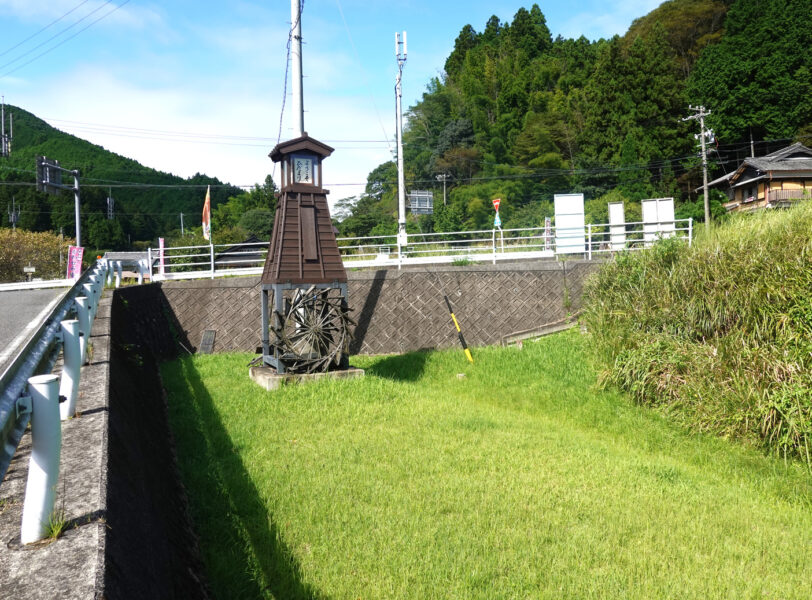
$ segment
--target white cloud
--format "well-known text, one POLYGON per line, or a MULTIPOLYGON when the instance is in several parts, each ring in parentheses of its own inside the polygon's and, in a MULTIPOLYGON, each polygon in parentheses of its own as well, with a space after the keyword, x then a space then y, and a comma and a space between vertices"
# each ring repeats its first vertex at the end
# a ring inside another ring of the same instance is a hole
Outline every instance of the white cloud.
MULTIPOLYGON (((250 185, 261 181, 274 167, 268 156, 277 136, 281 95, 268 87, 240 86, 232 81, 206 91, 168 84, 145 89, 109 70, 85 66, 68 75, 70 80, 92 82, 83 86, 63 86, 52 82, 29 94, 23 91, 15 103, 39 116, 60 120, 52 122, 56 127, 154 168, 188 178, 199 171, 236 185, 250 185), (271 138, 271 141, 200 138, 195 144, 161 131, 271 138), (114 125, 117 129, 93 127, 86 124, 114 125), (128 131, 123 127, 148 129, 154 132, 128 131)), ((325 164, 325 178, 332 202, 340 198, 361 193, 368 174, 375 166, 392 158, 385 144, 362 144, 333 141, 383 139, 379 124, 363 107, 362 99, 350 97, 338 99, 313 93, 309 97, 306 129, 315 137, 326 141, 337 149, 325 164)), ((289 105, 283 125, 282 140, 291 138, 289 105)))
POLYGON ((165 24, 162 10, 160 8, 133 3, 124 4, 120 1, 114 2, 107 2, 103 0, 90 0, 81 4, 74 0, 51 0, 47 2, 33 2, 29 0, 0 0, 0 14, 24 21, 45 25, 68 13, 63 20, 49 28, 48 34, 51 35, 86 16, 86 18, 71 31, 75 31, 104 15, 110 13, 98 24, 119 25, 140 29, 161 27, 165 24))
POLYGON ((627 30, 633 20, 647 14, 662 3, 662 0, 622 0, 617 2, 596 4, 595 8, 584 10, 566 20, 558 27, 559 31, 555 31, 553 35, 560 34, 566 37, 578 37, 582 34, 591 39, 610 38, 616 34, 623 35, 627 30))

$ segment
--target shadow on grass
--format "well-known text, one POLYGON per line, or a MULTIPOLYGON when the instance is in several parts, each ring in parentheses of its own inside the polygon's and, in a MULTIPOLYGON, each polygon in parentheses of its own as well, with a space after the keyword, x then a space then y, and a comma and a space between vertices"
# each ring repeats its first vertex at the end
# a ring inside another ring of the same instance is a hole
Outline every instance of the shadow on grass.
POLYGON ((191 360, 183 359, 169 365, 177 377, 183 377, 192 394, 181 399, 185 405, 176 409, 195 423, 186 423, 184 434, 176 433, 181 464, 191 463, 192 473, 184 473, 203 553, 207 558, 208 576, 216 595, 223 598, 262 598, 271 595, 275 598, 325 600, 325 596, 302 581, 299 564, 287 546, 281 541, 279 532, 253 481, 247 472, 214 406, 213 401, 191 360))
POLYGON ((419 350, 400 355, 395 355, 381 359, 366 369, 368 373, 373 374, 379 377, 401 381, 418 381, 422 376, 424 372, 426 363, 432 351, 430 350, 419 350))

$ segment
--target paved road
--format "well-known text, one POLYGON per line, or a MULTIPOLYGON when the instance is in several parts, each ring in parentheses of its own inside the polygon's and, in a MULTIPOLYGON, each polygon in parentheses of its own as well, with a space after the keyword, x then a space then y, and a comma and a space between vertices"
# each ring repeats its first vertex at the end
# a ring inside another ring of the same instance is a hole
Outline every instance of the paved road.
POLYGON ((51 289, 16 291, 6 291, 0 292, 0 372, 1 374, 39 324, 40 320, 45 317, 45 309, 49 307, 53 309, 54 303, 68 291, 64 288, 51 289))

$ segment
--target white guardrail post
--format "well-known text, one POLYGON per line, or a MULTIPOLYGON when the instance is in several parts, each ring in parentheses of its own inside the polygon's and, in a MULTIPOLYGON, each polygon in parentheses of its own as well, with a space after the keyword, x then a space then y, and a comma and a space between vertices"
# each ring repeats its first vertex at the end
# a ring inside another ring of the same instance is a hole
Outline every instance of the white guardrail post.
POLYGON ((59 469, 61 446, 61 427, 59 415, 59 400, 58 377, 51 374, 34 376, 28 379, 30 396, 32 400, 31 427, 32 448, 29 465, 22 519, 21 534, 21 544, 28 544, 44 538, 54 505, 59 469))
POLYGON ((122 265, 121 261, 115 261, 114 265, 115 267, 115 280, 114 285, 116 289, 121 286, 122 276, 122 265))
POLYGON ((94 316, 96 314, 103 287, 103 280, 101 274, 98 269, 94 269, 93 274, 89 278, 90 284, 92 288, 94 303, 94 316))
POLYGON ((107 285, 113 285, 114 270, 112 262, 109 259, 105 261, 106 263, 106 281, 107 285))
MULTIPOLYGON (((86 283, 82 285, 84 292, 87 299, 87 306, 89 317, 89 323, 93 324, 92 323, 94 317, 96 313, 96 308, 97 304, 94 287, 92 283, 86 283)), ((88 335, 89 337, 89 330, 88 335)))
POLYGON ((89 339, 90 321, 89 317, 90 315, 88 308, 88 299, 83 296, 78 296, 75 300, 77 319, 79 322, 81 359, 81 363, 84 364, 87 350, 87 343, 89 339))
POLYGON ((35 542, 46 536, 53 513, 58 482, 62 442, 61 419, 68 419, 75 414, 81 368, 87 354, 92 318, 96 314, 108 269, 100 262, 80 276, 65 296, 42 323, 20 353, 0 376, 0 480, 4 477, 29 423, 31 428, 31 450, 22 516, 20 540, 24 544, 35 542), (61 378, 50 373, 62 347, 63 364, 61 378), (73 312, 77 313, 77 319, 67 318, 73 312), (60 404, 60 396, 65 398, 60 404))
POLYGON ((61 327, 63 342, 63 366, 60 378, 59 395, 65 399, 59 404, 60 419, 64 421, 74 416, 78 390, 82 360, 82 352, 80 328, 80 324, 77 319, 61 321, 61 327))
POLYGON ((692 226, 693 218, 689 216, 688 223, 688 239, 689 247, 691 247, 692 243, 692 226))

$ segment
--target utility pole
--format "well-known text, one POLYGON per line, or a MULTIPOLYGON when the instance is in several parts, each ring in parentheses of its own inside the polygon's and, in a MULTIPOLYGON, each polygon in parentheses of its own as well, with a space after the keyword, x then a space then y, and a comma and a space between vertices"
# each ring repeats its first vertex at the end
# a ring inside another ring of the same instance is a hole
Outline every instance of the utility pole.
POLYGON ((43 156, 37 158, 36 163, 37 182, 36 180, 37 191, 53 194, 57 194, 62 190, 72 190, 74 193, 75 207, 75 224, 76 246, 81 247, 80 197, 80 184, 79 171, 62 168, 57 160, 50 160, 43 156), (68 173, 74 177, 74 186, 62 185, 62 173, 68 173))
POLYGON ((11 143, 13 135, 13 114, 9 112, 9 135, 6 134, 6 125, 5 112, 4 97, 0 97, 0 157, 6 157, 10 156, 11 150, 11 143))
POLYGON ((397 144, 398 190, 398 244, 404 247, 407 243, 405 205, 405 183, 402 138, 402 111, 401 104, 402 90, 401 85, 402 73, 407 57, 407 44, 406 33, 404 30, 402 42, 399 33, 395 33, 395 52, 398 68, 398 73, 396 79, 396 110, 397 144))
POLYGON ((696 113, 681 120, 686 121, 695 119, 699 120, 701 129, 700 136, 702 162, 703 166, 703 183, 704 203, 705 225, 706 232, 710 232, 710 215, 708 185, 707 157, 706 144, 706 133, 704 120, 706 116, 710 115, 712 111, 706 110, 704 106, 697 106, 689 105, 689 109, 696 113))
POLYGON ((184 223, 183 218, 183 214, 181 211, 180 216, 181 232, 183 237, 185 235, 184 230, 184 223))
POLYGON ((750 140, 751 157, 755 158, 754 146, 754 142, 752 132, 752 128, 749 128, 750 140))
POLYGON ((9 217, 9 222, 11 223, 13 232, 16 228, 16 224, 18 220, 20 212, 20 208, 16 207, 14 195, 12 198, 12 202, 11 206, 8 211, 9 217))
POLYGON ((292 95, 294 128, 294 137, 300 137, 304 135, 304 119, 303 96, 302 69, 302 49, 301 26, 301 7, 300 0, 291 0, 291 52, 292 74, 292 95))
POLYGON ((443 202, 444 206, 447 204, 446 199, 446 184, 449 174, 447 173, 443 173, 435 176, 435 180, 442 181, 443 185, 443 202))
POLYGON ((111 221, 114 217, 114 204, 115 202, 110 189, 110 194, 107 198, 107 219, 111 221))

